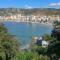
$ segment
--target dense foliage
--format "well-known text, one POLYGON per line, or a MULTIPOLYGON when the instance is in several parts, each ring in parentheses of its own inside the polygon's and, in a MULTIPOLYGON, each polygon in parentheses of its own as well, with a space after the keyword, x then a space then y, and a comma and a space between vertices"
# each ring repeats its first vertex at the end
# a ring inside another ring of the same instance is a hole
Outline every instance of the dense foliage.
MULTIPOLYGON (((19 48, 19 43, 16 41, 16 38, 8 33, 8 31, 6 28, 3 24, 0 24, 0 60, 59 60, 60 59, 60 40, 58 40, 59 37, 57 36, 57 34, 55 34, 55 37, 53 33, 55 30, 52 31, 52 35, 45 35, 43 37, 45 40, 49 42, 49 45, 47 47, 39 46, 35 44, 31 44, 30 50, 29 49, 25 49, 25 50, 20 50, 20 48, 19 48), (57 36, 57 37, 56 37, 57 36)), ((58 23, 55 24, 60 25, 58 23)), ((54 32, 57 33, 58 31, 54 32)), ((55 29, 55 28, 54 28, 55 29)), ((60 34, 60 33, 59 34, 60 34)), ((59 35, 60 36, 60 35, 59 35)))
POLYGON ((5 60, 9 60, 13 58, 14 58, 15 54, 18 52, 19 48, 18 43, 15 38, 15 37, 11 35, 6 31, 8 30, 4 27, 3 23, 1 26, 0 24, 0 60, 4 59, 5 60), (3 58, 3 56, 4 56, 4 57, 3 58))

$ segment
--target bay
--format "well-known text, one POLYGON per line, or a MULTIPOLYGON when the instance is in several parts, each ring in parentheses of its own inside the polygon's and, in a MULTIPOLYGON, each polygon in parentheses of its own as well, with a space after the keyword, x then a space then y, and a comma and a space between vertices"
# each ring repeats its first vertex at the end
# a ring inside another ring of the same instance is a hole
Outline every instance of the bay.
POLYGON ((35 38, 35 36, 39 37, 44 35, 45 34, 51 34, 51 32, 53 28, 51 26, 43 24, 37 23, 25 23, 19 22, 21 23, 15 22, 4 22, 4 25, 7 27, 8 31, 11 35, 15 35, 17 39, 21 44, 21 46, 26 46, 31 43, 33 35, 35 38))

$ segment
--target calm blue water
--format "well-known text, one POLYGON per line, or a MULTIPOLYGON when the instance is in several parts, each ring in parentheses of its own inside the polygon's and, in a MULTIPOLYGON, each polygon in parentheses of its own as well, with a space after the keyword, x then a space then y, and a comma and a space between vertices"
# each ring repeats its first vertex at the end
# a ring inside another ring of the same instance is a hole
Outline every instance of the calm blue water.
POLYGON ((28 23, 16 23, 10 22, 6 22, 4 23, 7 28, 9 33, 13 35, 16 35, 16 39, 17 38, 20 43, 21 41, 22 46, 25 46, 31 42, 32 38, 32 36, 38 36, 39 37, 45 34, 50 34, 52 29, 52 27, 38 23, 32 23, 34 24, 28 23))

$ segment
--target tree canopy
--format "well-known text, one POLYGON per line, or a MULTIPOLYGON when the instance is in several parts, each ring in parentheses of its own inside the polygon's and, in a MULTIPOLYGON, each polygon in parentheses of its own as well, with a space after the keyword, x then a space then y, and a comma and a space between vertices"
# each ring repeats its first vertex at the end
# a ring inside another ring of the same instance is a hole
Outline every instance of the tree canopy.
POLYGON ((19 49, 19 45, 15 37, 8 33, 7 29, 4 25, 0 25, 0 55, 2 51, 2 53, 5 53, 0 57, 4 57, 2 56, 4 55, 5 60, 9 60, 13 58, 14 58, 15 54, 17 53, 19 49))

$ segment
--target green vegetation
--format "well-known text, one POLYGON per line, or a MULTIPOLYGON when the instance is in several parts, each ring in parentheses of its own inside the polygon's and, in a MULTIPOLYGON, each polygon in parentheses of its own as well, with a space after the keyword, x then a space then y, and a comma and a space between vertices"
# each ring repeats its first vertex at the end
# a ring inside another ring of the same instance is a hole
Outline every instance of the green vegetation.
MULTIPOLYGON (((54 33, 52 37, 51 35, 44 35, 43 38, 47 41, 49 41, 49 45, 46 47, 39 46, 37 45, 33 45, 32 43, 31 48, 30 50, 20 50, 20 47, 18 46, 20 46, 15 37, 8 33, 8 31, 4 25, 2 23, 0 26, 0 60, 59 60, 60 56, 60 40, 57 39, 58 37, 56 34, 57 38, 55 36, 54 38, 54 33)), ((52 32, 53 33, 54 29, 52 32)), ((58 24, 57 23, 57 25, 58 25, 58 24)), ((57 33, 57 32, 56 31, 56 33, 57 33)))
POLYGON ((44 40, 47 41, 54 40, 56 38, 52 37, 50 36, 52 35, 46 34, 44 35, 43 36, 44 40))
POLYGON ((9 60, 13 59, 15 55, 18 51, 19 49, 19 45, 15 38, 13 37, 15 36, 12 36, 8 33, 6 27, 5 29, 4 25, 0 25, 0 59, 3 60, 1 59, 9 60))
POLYGON ((49 58, 45 55, 46 56, 35 54, 37 53, 29 52, 21 52, 23 53, 19 53, 17 56, 16 60, 48 60, 49 58))

